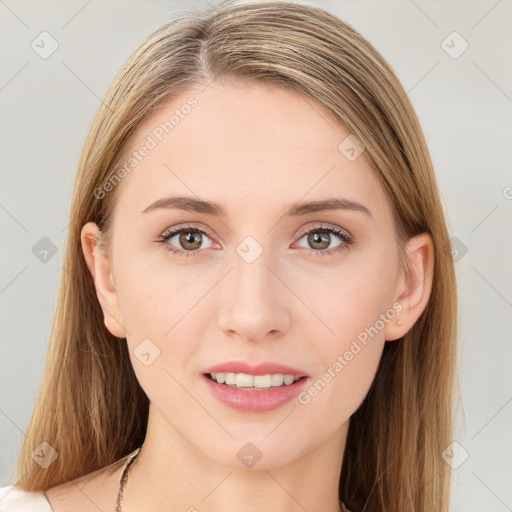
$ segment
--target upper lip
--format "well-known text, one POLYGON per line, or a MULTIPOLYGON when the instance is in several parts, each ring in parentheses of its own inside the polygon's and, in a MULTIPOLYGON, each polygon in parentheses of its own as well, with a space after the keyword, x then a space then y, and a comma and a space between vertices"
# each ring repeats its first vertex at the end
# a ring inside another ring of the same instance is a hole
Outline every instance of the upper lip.
POLYGON ((300 377, 307 376, 305 373, 295 368, 275 362, 264 362, 255 365, 240 361, 230 361, 210 367, 204 370, 203 374, 214 373, 241 373, 253 375, 260 375, 275 374, 279 373, 285 375, 292 375, 296 378, 300 377))

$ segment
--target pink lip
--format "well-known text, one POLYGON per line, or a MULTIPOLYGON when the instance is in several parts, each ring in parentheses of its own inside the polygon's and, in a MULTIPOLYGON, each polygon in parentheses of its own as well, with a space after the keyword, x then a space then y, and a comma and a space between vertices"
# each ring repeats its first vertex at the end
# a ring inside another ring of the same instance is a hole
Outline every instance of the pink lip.
POLYGON ((305 373, 293 367, 271 362, 265 362, 254 366, 241 361, 231 361, 207 368, 203 373, 202 377, 210 392, 219 400, 232 408, 248 412, 261 412, 273 410, 294 399, 304 388, 309 379, 305 373), (296 378, 306 377, 289 385, 261 390, 238 389, 224 384, 219 384, 212 380, 207 374, 220 372, 225 373, 242 373, 254 375, 263 375, 279 373, 286 375, 292 375, 296 378))
POLYGON ((253 365, 240 361, 232 361, 210 367, 204 370, 203 374, 210 373, 243 373, 253 375, 263 375, 280 373, 284 375, 293 375, 296 379, 307 375, 305 373, 295 368, 277 363, 271 362, 264 362, 257 365, 253 365))
POLYGON ((205 382, 210 392, 218 399, 225 404, 235 409, 247 412, 261 412, 270 411, 279 407, 290 401, 298 395, 304 388, 310 379, 306 377, 289 385, 262 390, 247 390, 234 388, 224 384, 219 384, 212 380, 207 375, 202 375, 202 378, 205 382))

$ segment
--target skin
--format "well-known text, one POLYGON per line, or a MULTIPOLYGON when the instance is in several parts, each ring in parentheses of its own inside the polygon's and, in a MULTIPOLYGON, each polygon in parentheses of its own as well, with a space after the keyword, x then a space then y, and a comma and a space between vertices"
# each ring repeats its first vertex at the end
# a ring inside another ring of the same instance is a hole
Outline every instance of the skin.
MULTIPOLYGON (((126 512, 164 510, 238 511, 261 510, 269 511, 339 510, 338 485, 350 416, 358 408, 370 388, 385 343, 403 337, 426 307, 431 290, 433 263, 432 239, 425 233, 411 239, 406 249, 411 266, 407 271, 399 265, 391 206, 364 153, 350 162, 337 148, 349 133, 313 101, 289 90, 268 85, 214 82, 205 89, 192 88, 162 105, 140 124, 131 142, 132 151, 140 147, 150 132, 193 95, 199 103, 117 186, 111 250, 103 255, 96 245, 97 225, 88 222, 82 229, 82 246, 110 332, 128 344, 134 370, 151 403, 146 441, 129 477, 122 508, 126 512), (400 302, 402 310, 306 405, 294 400, 277 409, 262 413, 247 413, 228 408, 208 392, 200 375, 208 366, 232 360, 281 362, 304 371, 315 383, 361 332, 395 304, 400 302), (226 209, 226 218, 172 209, 159 209, 141 214, 152 202, 170 195, 182 195, 217 202, 226 209), (282 216, 295 202, 327 199, 336 195, 363 204, 372 214, 348 210, 326 211, 293 218, 282 216), (188 246, 178 236, 160 245, 154 241, 169 228, 191 225, 212 235, 202 235, 201 253, 186 258, 166 251, 165 243, 186 252, 188 246), (315 244, 300 229, 317 230, 319 224, 341 228, 352 236, 353 243, 330 255, 316 255, 308 250, 327 250, 345 243, 334 234, 327 234, 330 245, 315 244), (160 349, 160 356, 147 367, 134 355, 134 349, 147 337, 160 349), (250 264, 236 253, 236 248, 248 235, 254 238, 264 251, 250 264), (253 443, 263 456, 252 468, 244 467, 236 454, 247 442, 253 443)), ((78 510, 112 510, 115 502, 123 462, 46 491, 55 511, 71 506, 78 510)))

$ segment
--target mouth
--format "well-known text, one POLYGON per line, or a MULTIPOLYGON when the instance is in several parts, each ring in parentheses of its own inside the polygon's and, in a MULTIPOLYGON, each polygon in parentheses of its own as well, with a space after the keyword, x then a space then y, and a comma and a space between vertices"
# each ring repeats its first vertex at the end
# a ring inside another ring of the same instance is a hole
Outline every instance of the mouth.
POLYGON ((306 373, 296 368, 276 362, 269 361, 253 364, 242 360, 226 362, 204 369, 201 376, 209 392, 222 403, 232 408, 247 412, 264 412, 271 411, 284 405, 294 399, 304 388, 310 379, 306 373))
POLYGON ((249 391, 262 391, 275 388, 280 388, 290 386, 297 382, 308 378, 304 375, 299 375, 276 373, 261 375, 255 375, 243 373, 221 372, 208 372, 203 375, 215 383, 238 389, 249 391))
POLYGON ((261 413, 274 410, 290 402, 300 394, 307 385, 309 377, 305 375, 295 375, 291 373, 279 374, 273 373, 260 375, 229 372, 218 372, 210 371, 201 375, 208 391, 223 404, 246 413, 261 413))

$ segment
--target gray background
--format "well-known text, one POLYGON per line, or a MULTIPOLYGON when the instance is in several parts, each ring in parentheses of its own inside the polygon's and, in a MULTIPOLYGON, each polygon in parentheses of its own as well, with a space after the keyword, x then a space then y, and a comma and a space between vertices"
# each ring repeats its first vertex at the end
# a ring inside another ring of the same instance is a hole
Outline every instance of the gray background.
MULTIPOLYGON (((512 510, 512 439, 510 435, 512 420, 511 352, 512 304, 512 175, 510 171, 512 131, 511 2, 506 0, 456 1, 323 1, 307 2, 328 9, 353 25, 388 59, 402 81, 418 113, 432 153, 457 257, 460 298, 460 378, 462 398, 452 460, 454 511, 512 510), (470 46, 459 56, 465 42, 451 32, 456 31, 470 46)), ((0 485, 7 485, 14 477, 15 464, 39 386, 57 294, 72 186, 78 157, 101 98, 122 63, 147 34, 172 17, 175 11, 194 5, 201 10, 201 2, 141 1, 30 1, 0 0, 1 45, 0 88, 1 187, 0 192, 1 252, 0 288, 1 342, 0 371, 0 485), (56 51, 44 60, 30 45, 45 30, 59 43, 56 51), (55 245, 56 255, 49 253, 45 263, 32 250, 46 236, 55 245)))

